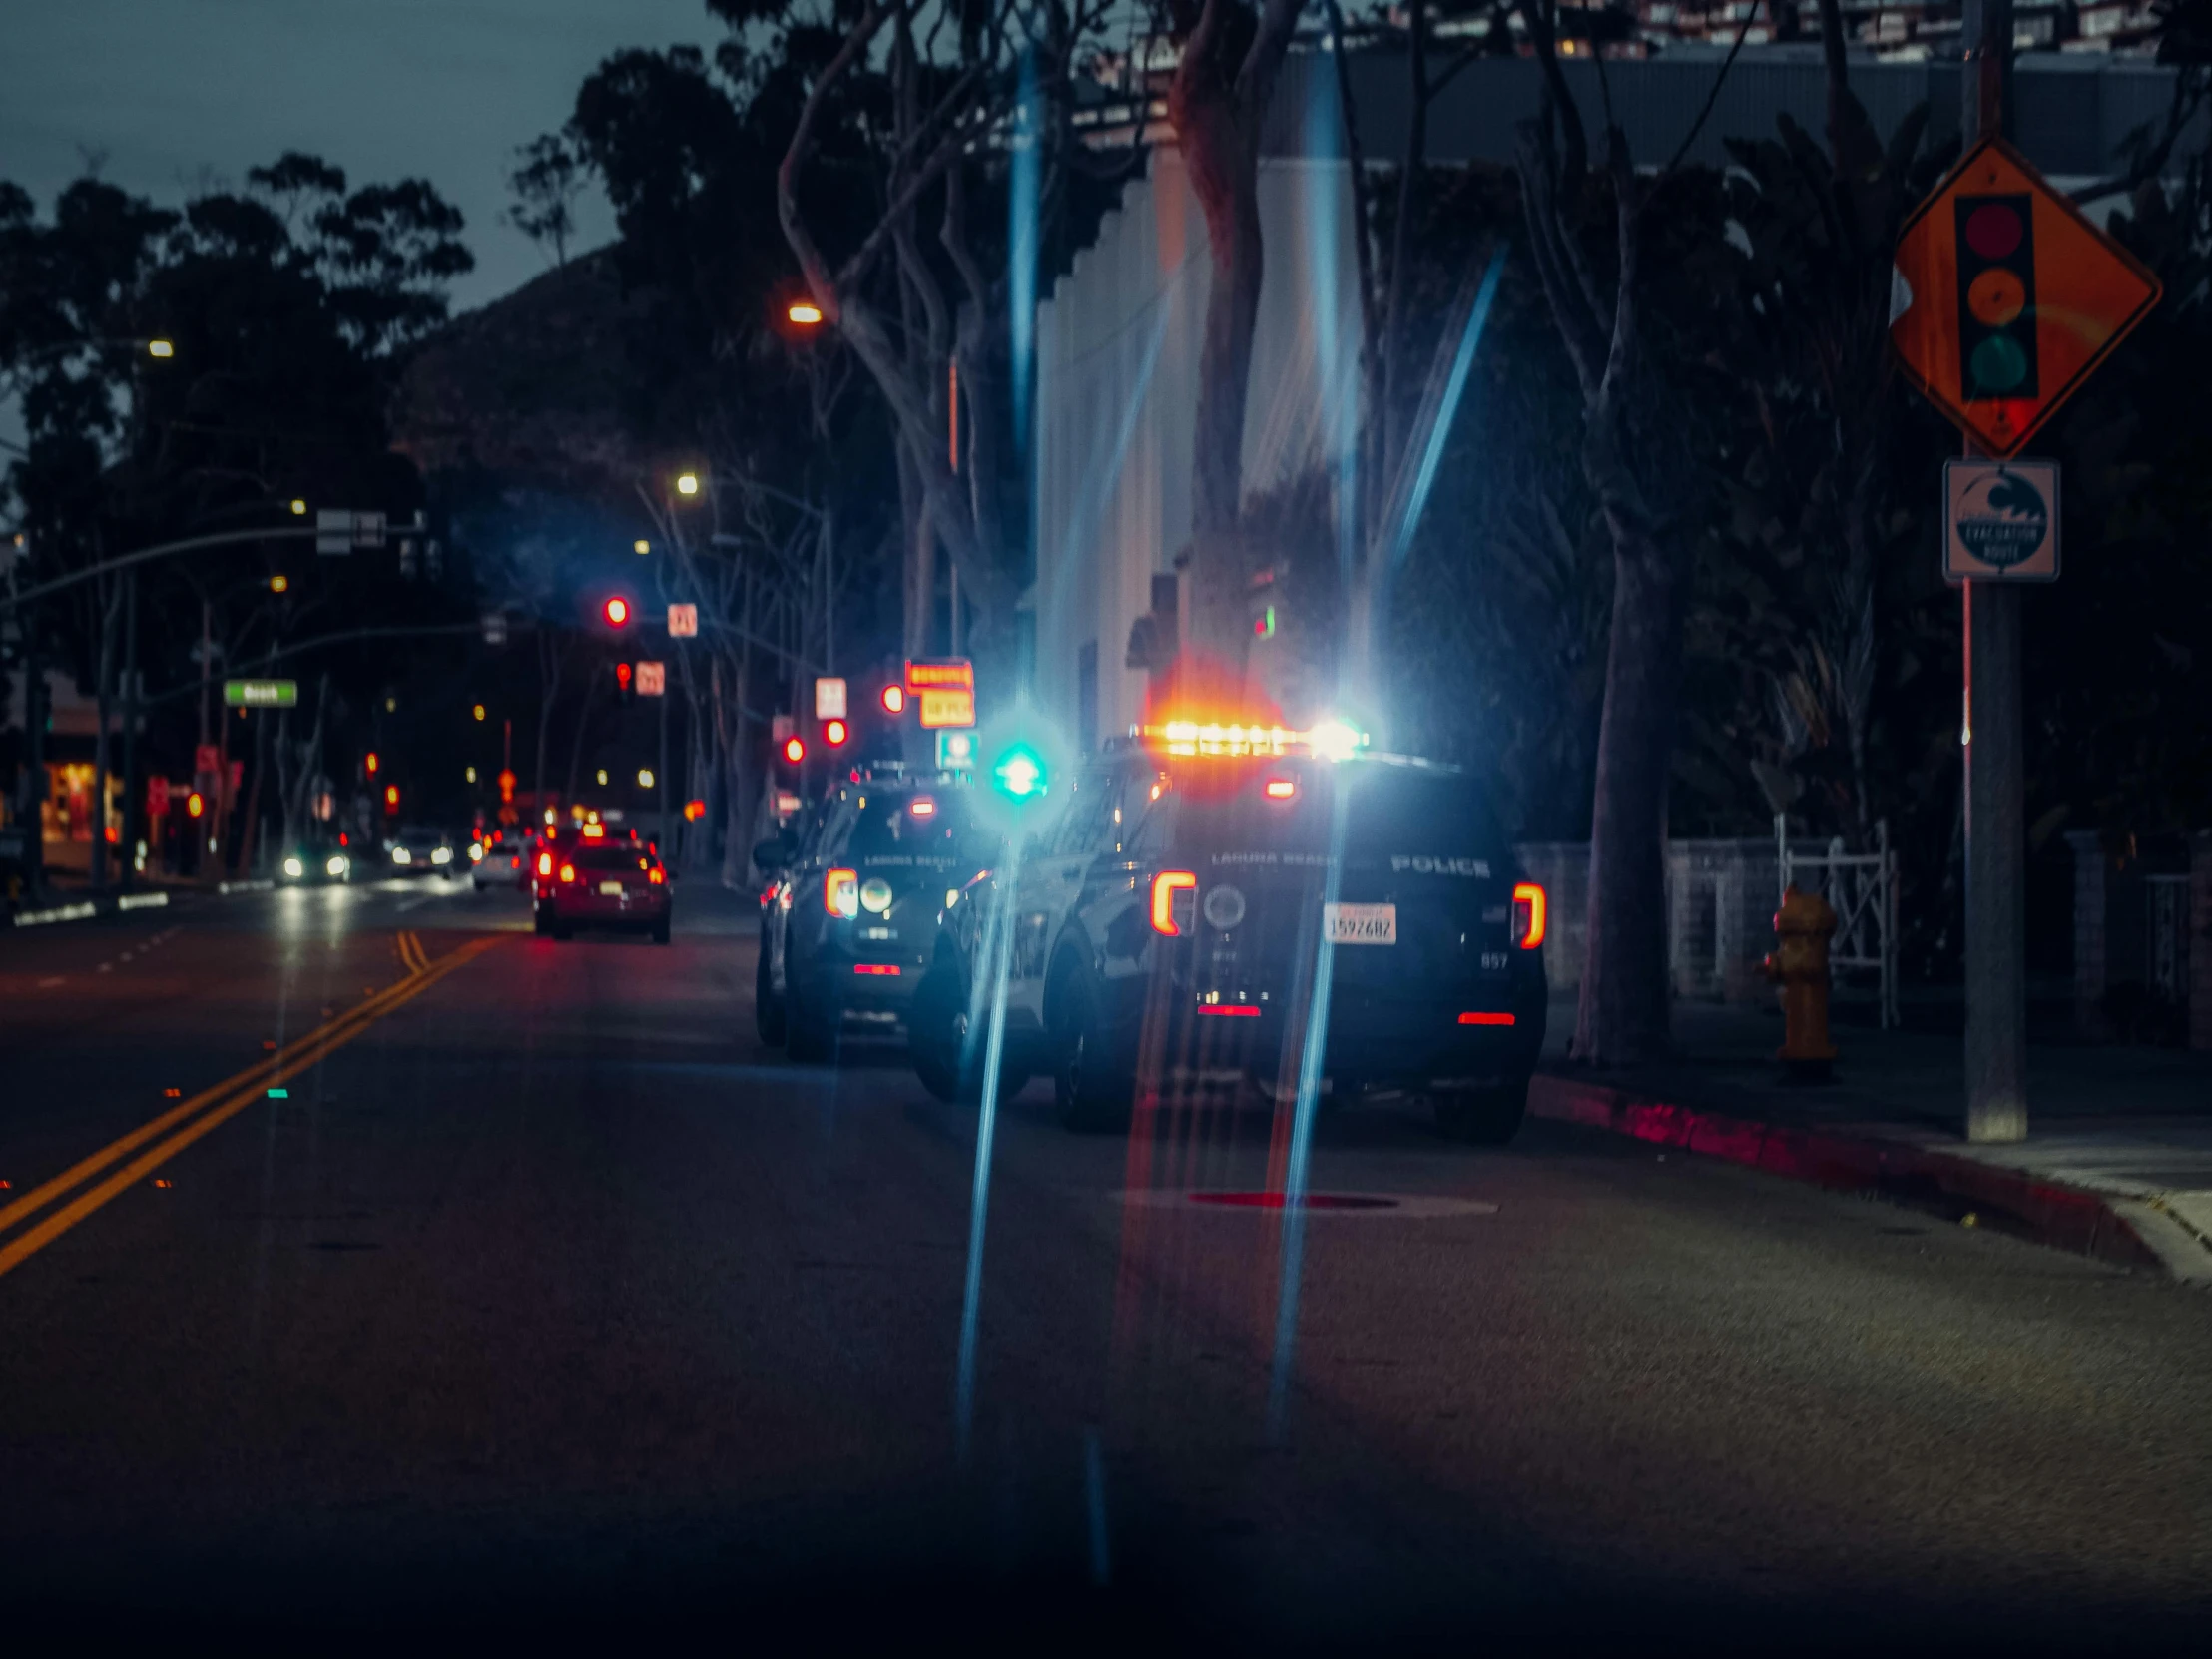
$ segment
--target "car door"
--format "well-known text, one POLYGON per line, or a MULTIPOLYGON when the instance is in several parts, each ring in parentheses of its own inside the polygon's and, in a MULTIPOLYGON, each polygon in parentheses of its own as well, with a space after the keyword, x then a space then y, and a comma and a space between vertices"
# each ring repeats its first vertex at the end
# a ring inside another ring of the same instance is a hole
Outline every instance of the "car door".
POLYGON ((1111 827, 1109 815, 1113 804, 1112 769, 1093 765, 1078 773, 1068 804, 1045 840, 1026 855, 1017 887, 1008 1014, 1042 1026, 1044 985, 1055 948, 1076 911, 1090 863, 1111 827))
POLYGON ((853 790, 848 786, 816 815, 778 894, 779 913, 773 930, 776 946, 771 965, 772 982, 780 993, 786 991, 795 966, 803 970, 827 920, 822 905, 824 876, 850 830, 853 790))

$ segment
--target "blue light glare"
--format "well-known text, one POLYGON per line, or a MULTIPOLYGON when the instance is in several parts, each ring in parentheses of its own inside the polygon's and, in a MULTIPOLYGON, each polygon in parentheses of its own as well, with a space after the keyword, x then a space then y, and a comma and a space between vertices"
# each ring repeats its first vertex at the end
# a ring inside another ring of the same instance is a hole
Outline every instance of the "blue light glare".
POLYGON ((988 968, 971 989, 968 1035, 960 1061, 963 1072, 970 1055, 983 999, 988 996, 988 1021, 971 1203, 971 1214, 956 1381, 956 1459, 964 1465, 968 1454, 973 1420, 977 1335, 987 1216, 1011 950, 1014 887, 1019 878, 1022 836, 1011 837, 1005 869, 987 919, 983 946, 988 968))
POLYGON ((1021 54, 1009 194, 1009 257, 1010 342, 1013 433, 1018 453, 1026 453, 1029 447, 1031 382, 1034 357, 1042 124, 1040 120, 1034 51, 1026 46, 1021 54))

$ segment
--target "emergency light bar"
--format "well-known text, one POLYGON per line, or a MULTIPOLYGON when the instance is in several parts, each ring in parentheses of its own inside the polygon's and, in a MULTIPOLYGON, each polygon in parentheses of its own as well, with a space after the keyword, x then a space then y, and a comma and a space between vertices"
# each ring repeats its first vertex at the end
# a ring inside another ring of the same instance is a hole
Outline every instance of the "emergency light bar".
POLYGON ((1305 753, 1335 761, 1349 759, 1369 744, 1369 735, 1341 721, 1329 720, 1303 731, 1274 726, 1205 723, 1189 720, 1173 720, 1155 725, 1131 727, 1131 735, 1149 747, 1173 756, 1279 756, 1305 753))

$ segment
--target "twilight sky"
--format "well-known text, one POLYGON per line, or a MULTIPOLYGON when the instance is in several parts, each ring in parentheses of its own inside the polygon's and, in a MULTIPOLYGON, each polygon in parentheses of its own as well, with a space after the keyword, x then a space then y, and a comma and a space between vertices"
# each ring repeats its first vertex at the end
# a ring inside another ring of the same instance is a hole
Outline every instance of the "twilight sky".
MULTIPOLYGON (((478 268, 454 289, 457 307, 481 304, 536 275, 544 265, 528 241, 499 222, 513 149, 567 119, 580 80, 611 50, 625 45, 709 44, 720 35, 700 0, 0 0, 0 175, 26 187, 43 208, 83 167, 86 152, 104 153, 106 179, 170 205, 201 182, 240 183, 248 169, 292 148, 314 153, 344 169, 353 184, 424 176, 463 211, 478 268)), ((602 200, 582 204, 584 247, 611 236, 611 216, 602 200)))

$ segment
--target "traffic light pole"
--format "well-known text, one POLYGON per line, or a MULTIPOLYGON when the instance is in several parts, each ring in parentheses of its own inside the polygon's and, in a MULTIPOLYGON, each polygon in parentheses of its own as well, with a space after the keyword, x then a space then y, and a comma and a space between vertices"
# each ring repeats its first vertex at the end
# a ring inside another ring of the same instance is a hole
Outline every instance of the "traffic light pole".
MULTIPOLYGON (((1968 1142, 2017 1142, 2027 1133, 2025 1078, 2025 841, 2023 777, 2021 595, 2015 586, 1999 582, 1966 582, 1961 589, 1964 689, 1961 736, 1965 828, 1964 1030, 1965 1129, 1968 1142)), ((2012 30, 2012 0, 1963 0, 1962 150, 2003 130, 2012 30)), ((1969 440, 1966 456, 1978 454, 1969 440)))

